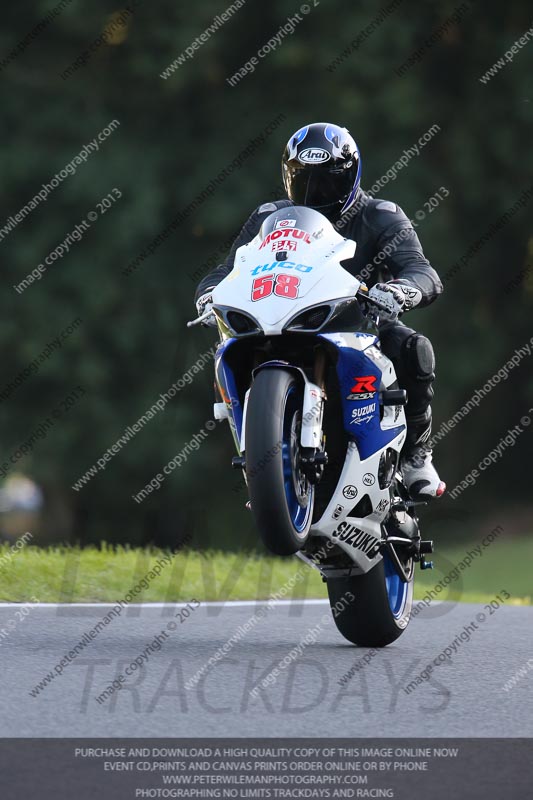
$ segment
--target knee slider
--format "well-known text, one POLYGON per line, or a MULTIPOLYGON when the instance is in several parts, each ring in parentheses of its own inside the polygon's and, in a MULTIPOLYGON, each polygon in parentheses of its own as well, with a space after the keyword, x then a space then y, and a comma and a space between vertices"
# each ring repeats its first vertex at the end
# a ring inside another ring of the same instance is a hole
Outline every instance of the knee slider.
POLYGON ((433 381, 435 377, 435 357, 433 348, 431 343, 427 337, 418 333, 414 333, 405 340, 404 345, 404 354, 406 367, 410 375, 417 380, 424 381, 433 381))

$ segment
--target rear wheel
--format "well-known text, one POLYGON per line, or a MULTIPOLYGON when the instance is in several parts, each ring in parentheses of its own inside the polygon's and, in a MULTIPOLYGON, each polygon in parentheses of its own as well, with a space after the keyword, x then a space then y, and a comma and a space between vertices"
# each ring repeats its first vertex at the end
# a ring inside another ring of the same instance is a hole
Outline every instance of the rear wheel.
POLYGON ((246 446, 245 458, 247 479, 252 511, 259 533, 267 549, 278 555, 291 555, 301 549, 307 539, 312 520, 314 489, 300 468, 300 436, 302 421, 303 393, 299 381, 291 372, 281 369, 270 368, 259 372, 253 382, 248 399, 245 436, 246 446))
POLYGON ((403 632, 407 626, 412 607, 413 593, 414 561, 410 560, 405 567, 410 580, 404 583, 398 576, 388 555, 385 553, 382 560, 366 574, 344 578, 332 578, 327 581, 329 599, 336 626, 341 634, 351 643, 364 647, 383 647, 395 641, 403 632))

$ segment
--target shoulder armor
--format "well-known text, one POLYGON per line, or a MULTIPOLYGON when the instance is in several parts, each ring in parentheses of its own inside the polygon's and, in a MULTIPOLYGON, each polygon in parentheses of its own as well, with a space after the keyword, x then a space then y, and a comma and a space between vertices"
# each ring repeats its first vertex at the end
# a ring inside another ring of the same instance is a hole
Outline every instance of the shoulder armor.
POLYGON ((381 201, 374 207, 378 210, 389 211, 395 214, 398 210, 398 206, 392 202, 388 201, 381 201))

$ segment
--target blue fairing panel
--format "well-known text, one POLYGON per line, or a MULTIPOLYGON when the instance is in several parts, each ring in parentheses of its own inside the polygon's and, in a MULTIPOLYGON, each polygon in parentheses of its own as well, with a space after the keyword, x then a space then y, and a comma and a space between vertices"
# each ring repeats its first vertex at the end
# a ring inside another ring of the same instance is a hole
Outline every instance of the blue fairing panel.
POLYGON ((337 372, 341 394, 344 427, 349 436, 356 441, 360 457, 364 460, 393 441, 402 430, 402 426, 383 430, 380 423, 381 415, 379 395, 382 372, 370 357, 365 355, 364 350, 349 345, 350 340, 362 348, 369 347, 377 342, 377 338, 369 334, 322 334, 321 336, 338 349, 337 372))

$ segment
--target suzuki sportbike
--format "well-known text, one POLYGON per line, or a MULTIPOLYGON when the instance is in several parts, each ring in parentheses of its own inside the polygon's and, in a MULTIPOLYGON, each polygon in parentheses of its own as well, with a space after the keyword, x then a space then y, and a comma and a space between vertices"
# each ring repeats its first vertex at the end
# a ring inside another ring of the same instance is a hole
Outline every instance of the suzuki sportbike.
POLYGON ((381 352, 378 333, 379 304, 368 296, 368 288, 341 265, 355 254, 356 243, 341 236, 321 213, 302 207, 289 207, 269 215, 253 241, 237 250, 232 271, 213 291, 213 307, 188 325, 198 324, 214 313, 220 336, 215 359, 216 398, 215 419, 228 419, 238 453, 232 464, 243 473, 249 495, 249 506, 265 548, 277 555, 295 555, 320 571, 327 588, 336 626, 345 638, 359 646, 382 647, 394 641, 407 627, 412 605, 415 564, 430 567, 424 556, 432 551, 432 541, 422 541, 415 507, 402 482, 398 459, 406 437, 405 391, 399 388, 392 362, 381 352))

